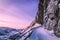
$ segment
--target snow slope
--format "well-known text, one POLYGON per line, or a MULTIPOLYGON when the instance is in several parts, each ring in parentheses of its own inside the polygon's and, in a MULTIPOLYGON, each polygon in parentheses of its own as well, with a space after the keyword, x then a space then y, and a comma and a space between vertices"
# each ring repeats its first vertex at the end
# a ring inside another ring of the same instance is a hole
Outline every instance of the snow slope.
MULTIPOLYGON (((42 27, 37 27, 35 28, 34 28, 32 33, 31 36, 26 40, 60 40, 60 38, 56 37, 53 33, 53 31, 49 31, 45 29, 42 27)), ((17 30, 9 28, 3 28, 5 27, 1 28, 0 29, 1 30, 3 31, 0 31, 1 34, 2 32, 2 35, 0 35, 0 40, 6 40, 5 36, 6 37, 8 37, 7 34, 12 35, 17 32, 19 32, 19 30, 17 30), (6 29, 7 29, 7 30, 6 31, 6 29), (10 30, 10 31, 9 32, 9 30, 10 30), (4 34, 3 35, 3 33, 4 33, 4 34)), ((20 40, 21 40, 21 39, 20 38, 20 40)))
POLYGON ((33 31, 33 32, 30 37, 30 40, 60 40, 60 38, 57 38, 53 33, 53 31, 49 31, 41 27, 37 27, 39 28, 35 28, 33 31))

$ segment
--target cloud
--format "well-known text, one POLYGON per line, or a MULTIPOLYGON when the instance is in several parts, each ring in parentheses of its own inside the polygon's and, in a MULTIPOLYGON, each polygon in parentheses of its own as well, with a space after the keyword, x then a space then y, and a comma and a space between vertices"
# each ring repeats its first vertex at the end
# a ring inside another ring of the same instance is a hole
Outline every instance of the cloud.
POLYGON ((28 26, 31 21, 27 19, 21 18, 23 19, 16 18, 8 15, 0 14, 0 26, 2 26, 14 28, 26 28, 26 26, 28 26))
MULTIPOLYGON (((36 7, 37 3, 37 2, 30 4, 32 3, 24 4, 20 3, 22 4, 18 3, 14 3, 13 0, 0 0, 0 26, 6 26, 4 27, 8 26, 6 27, 19 28, 26 28, 26 26, 28 26, 32 20, 34 15, 35 15, 36 9, 37 11, 37 5, 36 7), (10 1, 12 2, 9 2, 10 1), (36 4, 36 5, 35 6, 35 4, 36 4)), ((18 1, 16 0, 14 1, 16 1, 18 2, 19 0, 18 1)))

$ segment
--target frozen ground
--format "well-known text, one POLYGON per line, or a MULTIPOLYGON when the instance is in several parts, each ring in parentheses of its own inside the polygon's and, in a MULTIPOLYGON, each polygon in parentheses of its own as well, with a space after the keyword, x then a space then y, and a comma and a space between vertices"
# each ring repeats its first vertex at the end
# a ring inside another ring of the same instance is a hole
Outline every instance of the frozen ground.
MULTIPOLYGON (((36 27, 33 31, 31 35, 27 40, 60 40, 60 38, 56 37, 53 33, 53 31, 49 31, 41 27, 36 27)), ((0 28, 1 32, 0 30, 0 40, 6 40, 5 35, 7 38, 9 34, 10 35, 14 35, 13 34, 20 31, 18 30, 17 30, 9 28, 10 29, 6 28, 0 28), (7 30, 6 31, 6 29, 7 29, 7 30), (7 35, 7 34, 8 34, 8 35, 7 35)), ((22 40, 21 38, 20 40, 22 40)))
POLYGON ((35 29, 30 37, 30 40, 60 40, 60 38, 57 38, 53 33, 53 31, 49 31, 41 27, 35 29))

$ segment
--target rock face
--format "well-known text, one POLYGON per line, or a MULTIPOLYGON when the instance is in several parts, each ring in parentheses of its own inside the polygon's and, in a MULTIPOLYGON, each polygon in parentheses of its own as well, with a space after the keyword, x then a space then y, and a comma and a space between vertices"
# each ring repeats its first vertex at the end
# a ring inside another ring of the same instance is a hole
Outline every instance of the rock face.
POLYGON ((39 23, 43 25, 44 25, 45 28, 49 30, 52 30, 50 29, 54 30, 54 34, 56 35, 59 34, 60 36, 60 28, 59 24, 60 16, 60 0, 39 0, 38 9, 37 16, 36 17, 37 23, 39 23))
MULTIPOLYGON (((51 19, 52 22, 51 23, 49 23, 49 25, 48 25, 48 30, 50 26, 53 27, 54 33, 54 34, 59 36, 60 35, 60 32, 59 32, 60 30, 59 30, 60 29, 60 26, 58 25, 59 24, 60 15, 59 14, 60 14, 59 10, 60 11, 59 4, 60 2, 58 0, 50 0, 50 2, 48 3, 48 6, 47 6, 47 12, 46 13, 48 17, 48 19, 51 19), (53 25, 50 25, 52 23, 53 25), (53 20, 51 18, 53 18, 53 20), (58 34, 59 34, 59 35, 58 34)), ((45 24, 47 24, 49 22, 49 20, 47 20, 47 22, 45 24)))
POLYGON ((44 9, 43 4, 44 0, 39 0, 38 9, 37 15, 36 18, 36 22, 42 25, 43 25, 43 19, 44 9))

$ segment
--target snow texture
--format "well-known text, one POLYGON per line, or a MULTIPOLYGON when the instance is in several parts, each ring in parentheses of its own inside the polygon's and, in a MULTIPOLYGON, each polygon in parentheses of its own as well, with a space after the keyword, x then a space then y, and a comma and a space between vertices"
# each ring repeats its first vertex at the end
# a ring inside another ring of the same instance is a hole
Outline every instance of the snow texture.
MULTIPOLYGON (((31 36, 26 40, 60 40, 60 38, 56 37, 53 33, 53 31, 49 31, 45 29, 42 27, 37 27, 35 28, 34 28, 32 33, 31 36)), ((7 28, 2 27, 4 28, 0 28, 0 30, 2 30, 4 31, 0 31, 0 40, 6 40, 7 37, 16 33, 20 31, 22 30, 19 30, 10 28, 9 29, 7 28), (6 30, 7 29, 9 30, 6 30)), ((21 40, 23 39, 18 39, 21 40)), ((8 40, 8 39, 7 38, 7 40, 8 40)))

